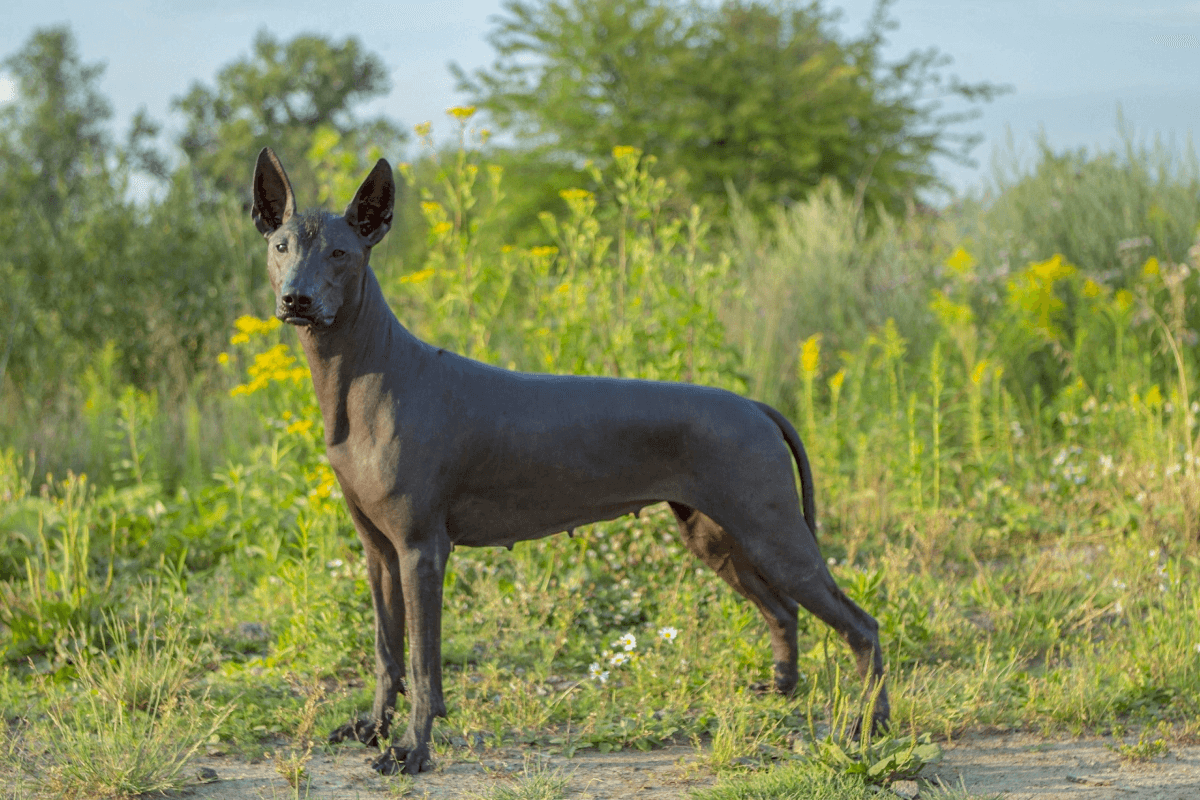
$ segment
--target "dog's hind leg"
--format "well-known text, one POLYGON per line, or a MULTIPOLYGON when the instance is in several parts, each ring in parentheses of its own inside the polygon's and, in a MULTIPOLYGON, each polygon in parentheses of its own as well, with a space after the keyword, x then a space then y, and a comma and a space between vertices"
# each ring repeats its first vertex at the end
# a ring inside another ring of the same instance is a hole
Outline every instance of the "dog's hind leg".
POLYGON ((358 719, 337 728, 328 736, 331 743, 354 740, 371 745, 388 736, 398 694, 404 694, 405 607, 400 576, 400 566, 394 545, 364 516, 350 503, 351 515, 363 545, 375 616, 376 690, 371 716, 358 719))
POLYGON ((789 694, 795 689, 798 679, 797 619, 798 605, 793 599, 773 591, 749 562, 734 539, 711 518, 688 506, 672 502, 670 506, 676 517, 683 541, 690 551, 703 561, 735 590, 754 604, 762 614, 768 625, 774 662, 774 677, 776 689, 782 694, 789 694))
POLYGON ((820 553, 815 538, 808 529, 797 507, 794 514, 761 512, 769 506, 762 504, 758 513, 750 512, 741 516, 754 522, 731 533, 744 556, 766 583, 778 592, 793 599, 840 634, 855 654, 858 671, 875 697, 872 726, 875 730, 887 726, 890 710, 884 679, 884 668, 877 621, 847 596, 836 583, 820 553))

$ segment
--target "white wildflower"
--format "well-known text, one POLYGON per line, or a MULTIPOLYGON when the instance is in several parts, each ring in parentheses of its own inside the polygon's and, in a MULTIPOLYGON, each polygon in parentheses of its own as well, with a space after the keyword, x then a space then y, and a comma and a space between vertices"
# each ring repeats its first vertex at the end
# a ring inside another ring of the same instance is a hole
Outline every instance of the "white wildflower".
POLYGON ((678 635, 678 631, 675 627, 667 626, 659 629, 658 634, 659 638, 667 642, 673 642, 678 635))
POLYGON ((602 684, 606 683, 609 675, 609 671, 602 670, 600 664, 597 662, 593 662, 589 668, 589 676, 593 679, 598 681, 602 684))

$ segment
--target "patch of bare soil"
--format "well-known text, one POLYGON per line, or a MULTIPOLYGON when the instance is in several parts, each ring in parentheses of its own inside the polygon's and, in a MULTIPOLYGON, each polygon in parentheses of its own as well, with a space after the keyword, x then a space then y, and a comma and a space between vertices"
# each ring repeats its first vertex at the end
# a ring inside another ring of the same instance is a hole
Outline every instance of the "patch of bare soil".
MULTIPOLYGON (((1144 764, 1130 764, 1104 745, 1112 740, 1047 740, 1033 735, 978 733, 946 745, 943 763, 927 769, 921 778, 941 782, 947 788, 965 788, 972 798, 998 797, 1017 800, 1200 800, 1200 746, 1172 746, 1169 754, 1144 764)), ((603 754, 586 749, 569 758, 518 747, 479 751, 477 758, 460 749, 441 757, 435 770, 417 777, 407 797, 432 799, 484 797, 498 786, 521 780, 529 769, 559 770, 570 780, 566 795, 570 800, 685 799, 691 790, 713 784, 715 777, 698 763, 695 748, 679 745, 649 752, 631 751, 603 754)), ((376 751, 351 743, 334 748, 331 753, 315 752, 307 768, 310 781, 299 797, 360 799, 398 797, 400 792, 368 767, 376 751)), ((193 787, 191 797, 219 800, 296 797, 269 760, 252 762, 229 756, 198 758, 191 771, 214 770, 218 780, 193 787)))
MULTIPOLYGON (((418 799, 469 798, 486 795, 502 784, 511 784, 540 769, 559 772, 570 780, 566 796, 572 800, 624 800, 631 797, 664 800, 687 797, 690 789, 712 784, 716 777, 695 765, 697 755, 694 747, 678 745, 646 752, 632 751, 602 754, 590 749, 576 752, 573 758, 539 752, 529 748, 505 748, 480 751, 477 758, 466 756, 441 756, 434 771, 420 773, 407 795, 401 795, 387 780, 377 775, 369 765, 379 752, 354 743, 335 746, 330 754, 315 752, 306 770, 311 780, 306 791, 302 786, 299 796, 315 799, 335 798, 348 800, 405 796, 418 799)), ((292 797, 293 791, 276 772, 272 761, 250 762, 226 756, 199 758, 193 761, 193 773, 206 768, 216 772, 217 781, 194 786, 191 796, 213 800, 292 797)))
POLYGON ((972 796, 997 796, 1014 800, 1174 800, 1200 800, 1200 746, 1171 745, 1169 754, 1144 763, 1130 763, 1104 745, 1113 743, 1111 739, 1048 740, 1029 734, 970 734, 944 747, 945 757, 937 767, 925 769, 924 779, 936 776, 952 787, 964 786, 972 796))

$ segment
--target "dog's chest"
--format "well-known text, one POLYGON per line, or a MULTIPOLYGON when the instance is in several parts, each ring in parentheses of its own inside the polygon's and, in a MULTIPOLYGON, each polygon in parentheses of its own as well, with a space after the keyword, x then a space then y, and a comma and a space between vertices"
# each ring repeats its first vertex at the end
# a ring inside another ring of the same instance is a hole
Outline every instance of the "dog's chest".
POLYGON ((360 505, 365 506, 376 504, 395 493, 402 445, 393 423, 386 419, 372 420, 369 424, 351 417, 348 434, 340 443, 326 446, 329 461, 346 495, 355 498, 360 505))

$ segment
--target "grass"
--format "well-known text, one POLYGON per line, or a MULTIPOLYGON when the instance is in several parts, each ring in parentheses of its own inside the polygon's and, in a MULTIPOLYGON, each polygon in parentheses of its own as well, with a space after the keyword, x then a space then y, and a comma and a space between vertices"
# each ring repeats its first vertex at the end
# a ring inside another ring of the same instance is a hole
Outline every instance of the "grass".
POLYGON ((291 744, 282 752, 274 753, 274 762, 276 770, 293 790, 297 799, 303 792, 307 797, 307 790, 310 779, 306 767, 311 760, 315 739, 314 726, 318 711, 324 699, 324 689, 317 685, 306 688, 306 701, 300 713, 291 744))
MULTIPOLYGON (((1166 744, 1200 736, 1200 490, 1199 370, 1193 354, 1200 266, 1179 250, 1178 230, 1195 223, 1180 198, 1160 248, 1152 237, 1119 272, 1085 261, 1112 232, 1098 231, 1075 264, 1046 250, 1001 257, 1000 232, 956 242, 962 220, 885 220, 869 231, 841 218, 844 197, 819 196, 741 243, 760 256, 743 264, 697 214, 671 205, 637 159, 626 154, 621 185, 655 188, 624 199, 576 191, 548 230, 557 244, 527 251, 486 251, 485 218, 436 227, 438 263, 388 287, 402 316, 423 336, 460 329, 463 347, 503 365, 691 380, 769 395, 804 430, 817 481, 822 549, 840 586, 880 622, 896 731, 858 744, 843 735, 862 691, 845 646, 806 613, 800 617, 800 689, 791 700, 749 689, 772 678, 766 629, 759 614, 687 553, 663 507, 506 551, 459 548, 449 562, 444 586, 443 661, 449 717, 435 724, 435 741, 465 738, 475 749, 530 743, 569 754, 694 742, 707 748, 706 770, 737 773, 720 791, 767 785, 758 796, 807 797, 910 773, 934 758, 933 744, 978 726, 1115 737, 1151 725, 1166 744), (803 280, 849 263, 859 284, 891 253, 902 253, 918 284, 904 288, 909 318, 892 317, 887 298, 874 298, 868 321, 823 332, 799 327, 794 314, 808 299, 772 288, 790 284, 788 247, 803 255, 803 280), (787 765, 746 775, 784 755, 787 765)), ((288 332, 248 316, 238 320, 211 391, 197 399, 249 435, 198 461, 221 465, 168 488, 155 466, 173 461, 158 435, 175 409, 92 375, 88 433, 111 464, 107 480, 37 475, 34 460, 6 445, 0 452, 0 709, 12 725, 0 752, 0 768, 11 786, 37 775, 59 796, 132 795, 180 785, 185 760, 204 741, 250 757, 271 752, 295 796, 302 794, 314 737, 370 707, 374 677, 371 605, 363 556, 326 459, 311 387, 288 332)), ((1071 176, 1054 165, 1021 184, 1028 197, 1071 176)), ((999 202, 971 223, 1015 225, 1013 207, 999 202)), ((460 158, 446 179, 471 173, 460 158)), ((532 773, 521 785, 554 782, 532 773)))
POLYGON ((101 629, 113 644, 111 653, 90 653, 80 647, 72 655, 76 690, 70 693, 57 692, 44 678, 39 688, 45 693, 44 716, 27 717, 27 724, 14 731, 6 759, 18 782, 58 797, 126 797, 177 790, 191 782, 182 772, 189 759, 214 733, 231 711, 229 707, 216 707, 203 691, 187 692, 188 677, 197 665, 197 651, 185 638, 179 613, 171 608, 151 620, 136 610, 131 625, 108 615, 101 629))
POLYGON ((1115 746, 1109 745, 1109 749, 1117 753, 1123 761, 1136 764, 1149 762, 1156 758, 1164 757, 1170 753, 1168 745, 1164 739, 1153 736, 1150 731, 1144 731, 1139 737, 1136 744, 1129 744, 1123 743, 1115 746))
POLYGON ((476 796, 477 800, 560 800, 565 797, 571 777, 559 769, 552 769, 542 763, 526 759, 522 773, 516 776, 508 783, 497 786, 489 792, 476 796))
POLYGON ((729 776, 710 789, 695 792, 692 796, 698 800, 756 800, 761 797, 773 800, 871 800, 877 796, 876 791, 859 779, 851 776, 817 772, 803 764, 791 764, 758 774, 729 776))

